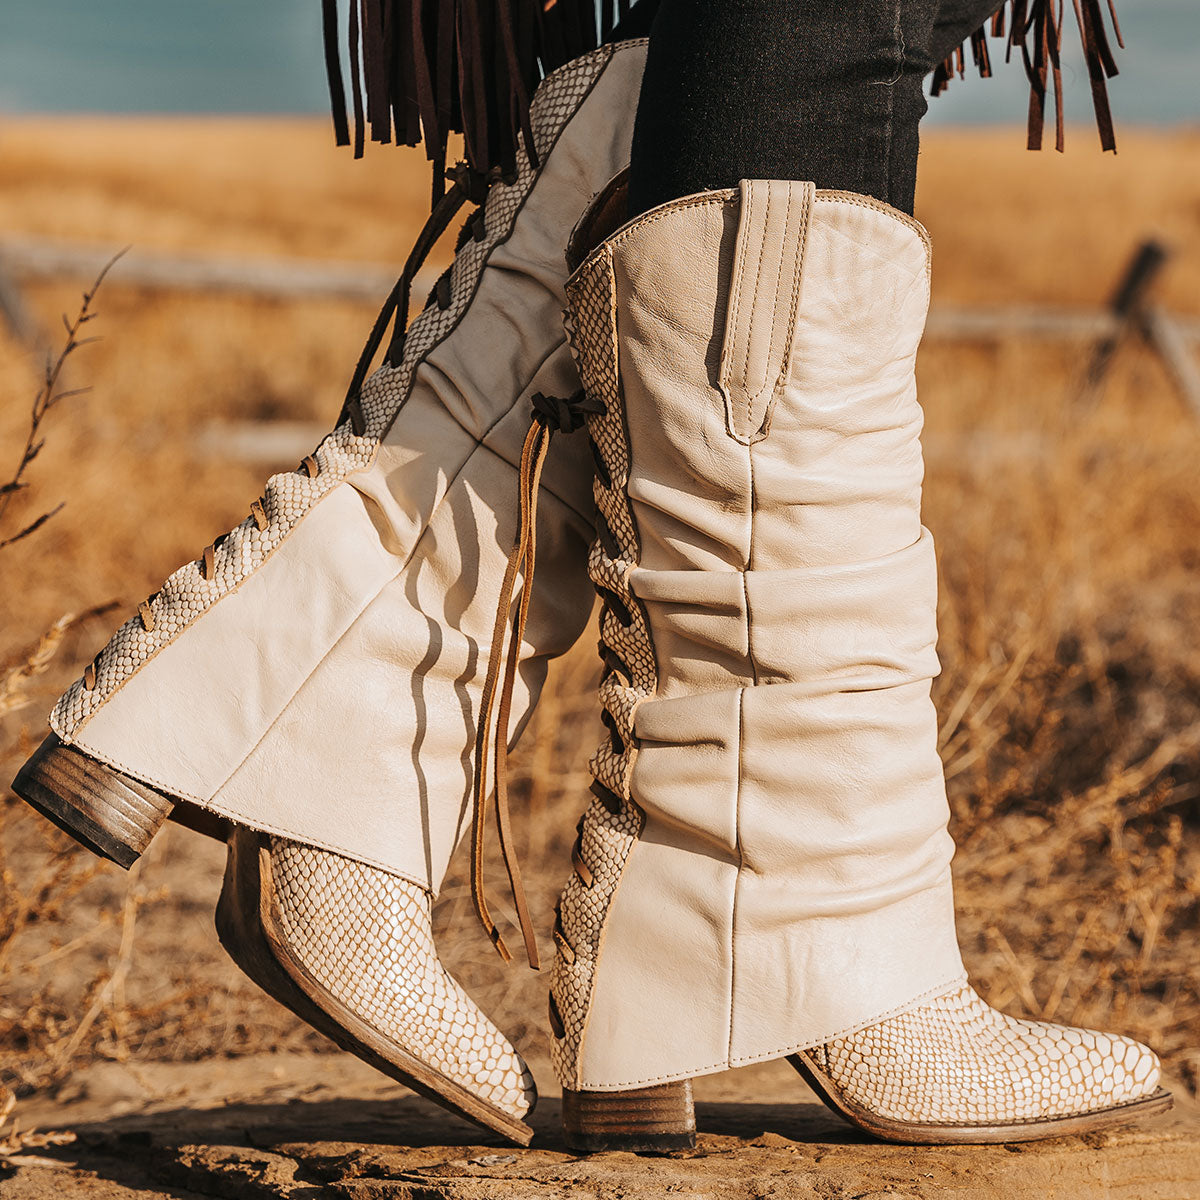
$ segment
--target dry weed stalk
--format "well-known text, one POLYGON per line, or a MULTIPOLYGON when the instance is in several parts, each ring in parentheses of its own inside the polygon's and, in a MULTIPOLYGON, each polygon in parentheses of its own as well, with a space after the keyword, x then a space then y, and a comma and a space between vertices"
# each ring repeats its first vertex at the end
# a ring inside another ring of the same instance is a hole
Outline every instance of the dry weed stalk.
MULTIPOLYGON (((100 1016, 107 1010, 110 1014, 119 1044, 123 1045, 125 1039, 121 1014, 124 1007, 124 984, 129 971, 132 956, 137 915, 146 898, 136 887, 139 867, 137 863, 131 871, 123 911, 120 941, 107 978, 96 986, 90 1005, 68 1039, 50 1048, 50 1069, 55 1075, 68 1066, 100 1016)), ((113 1055, 119 1058, 128 1057, 127 1053, 113 1055)))
MULTIPOLYGON (((63 313, 62 320, 67 335, 65 343, 56 358, 48 360, 45 366, 42 384, 33 400, 27 438, 17 465, 10 480, 0 485, 0 528, 15 495, 27 489, 25 473, 44 447, 43 425, 50 411, 65 399, 88 392, 89 387, 59 391, 58 387, 68 360, 77 350, 99 339, 92 337, 81 337, 81 330, 98 315, 93 311, 93 302, 108 272, 126 251, 122 250, 105 264, 90 288, 83 293, 80 307, 72 321, 63 313)), ((63 501, 56 506, 44 512, 9 536, 0 535, 0 550, 30 536, 63 508, 63 501)))
MULTIPOLYGON (((42 1133, 34 1129, 22 1130, 15 1121, 8 1130, 4 1129, 16 1104, 16 1097, 6 1088, 0 1087, 0 1159, 16 1164, 30 1161, 24 1155, 27 1150, 69 1145, 76 1141, 76 1135, 69 1131, 51 1131, 42 1133)), ((51 1165, 59 1165, 56 1160, 51 1165)))
POLYGON ((103 615, 116 607, 115 601, 92 608, 81 614, 64 614, 41 636, 33 647, 18 656, 15 664, 0 670, 0 719, 30 703, 33 698, 29 693, 30 683, 49 669, 68 632, 91 618, 103 615))
MULTIPOLYGON (((1147 420, 1142 404, 1149 388, 1124 382, 1086 424, 1073 426, 1051 408, 1032 432, 1051 451, 1041 458, 1017 457, 991 468, 975 463, 931 476, 929 524, 940 534, 943 578, 940 652, 945 672, 935 692, 943 715, 942 744, 959 853, 955 866, 965 960, 993 1003, 1028 1015, 1129 1032, 1151 1042, 1184 1076, 1200 1042, 1200 921, 1200 855, 1194 837, 1200 788, 1200 658, 1187 634, 1200 610, 1194 571, 1194 459, 1200 435, 1176 410, 1147 420)), ((1026 354, 1020 374, 1045 391, 1066 372, 1026 354)), ((1125 368, 1139 376, 1146 366, 1132 353, 1125 368)))
POLYGON ((0 718, 29 703, 28 686, 33 679, 47 670, 68 630, 76 623, 77 619, 73 614, 67 614, 57 620, 32 649, 15 665, 7 668, 0 676, 0 718))
MULTIPOLYGON (((47 846, 32 885, 18 886, 4 858, 4 845, 0 842, 0 980, 7 982, 29 963, 15 963, 15 951, 24 934, 40 934, 60 921, 65 908, 96 875, 101 865, 86 858, 70 840, 47 830, 47 846)), ((120 951, 106 981, 96 987, 92 1008, 68 1031, 56 1019, 41 1020, 52 1008, 44 992, 27 998, 21 1006, 0 1009, 0 1027, 6 1047, 42 1042, 42 1066, 5 1072, 28 1085, 61 1072, 77 1052, 104 1007, 120 994, 132 947, 133 917, 140 900, 131 895, 126 914, 120 951)), ((42 383, 33 400, 26 439, 12 477, 0 487, 0 551, 34 535, 63 507, 62 503, 21 524, 12 534, 4 534, 4 521, 16 496, 29 488, 26 474, 45 446, 44 425, 49 414, 58 404, 89 389, 59 390, 67 362, 76 351, 98 339, 81 336, 85 326, 95 318, 94 298, 119 254, 107 263, 83 297, 74 320, 62 316, 67 338, 57 357, 46 362, 42 383)), ((115 606, 110 604, 59 617, 33 646, 0 671, 0 720, 32 702, 31 683, 49 670, 69 631, 115 606)), ((12 1155, 30 1148, 67 1143, 74 1135, 18 1131, 14 1126, 0 1142, 0 1155, 12 1155)), ((0 1126, 7 1120, 16 1098, 7 1088, 1 1089, 0 1126)), ((86 940, 76 939, 75 949, 86 940)))

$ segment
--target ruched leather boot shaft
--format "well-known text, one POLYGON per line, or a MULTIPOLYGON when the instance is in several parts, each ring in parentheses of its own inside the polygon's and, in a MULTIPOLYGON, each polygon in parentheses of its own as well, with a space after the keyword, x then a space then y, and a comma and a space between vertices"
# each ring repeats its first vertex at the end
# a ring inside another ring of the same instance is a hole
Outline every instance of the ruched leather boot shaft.
MULTIPOLYGON (((539 87, 530 115, 541 165, 522 157, 517 177, 493 183, 483 207, 468 225, 452 270, 407 332, 401 356, 367 380, 358 399, 360 421, 344 420, 297 472, 274 475, 251 518, 174 575, 101 652, 89 674, 59 701, 51 725, 62 742, 133 780, 247 826, 380 868, 436 891, 470 808, 473 740, 498 591, 517 523, 516 478, 533 394, 569 395, 579 384, 561 327, 567 236, 594 194, 627 163, 645 43, 632 42, 597 50, 554 73, 539 87)), ((512 727, 518 730, 541 685, 547 662, 578 639, 592 608, 585 560, 593 522, 589 478, 579 439, 557 439, 546 469, 539 535, 544 561, 522 651, 512 727)))
POLYGON ((936 671, 936 568, 931 537, 920 525, 921 458, 914 364, 928 303, 928 238, 916 222, 873 200, 796 183, 748 181, 736 192, 705 193, 654 209, 597 246, 568 283, 569 326, 584 387, 608 410, 588 420, 596 450, 599 539, 592 552, 592 576, 606 602, 602 626, 607 666, 600 693, 611 738, 593 763, 600 796, 584 817, 574 875, 562 898, 553 991, 556 1066, 565 1088, 631 1089, 785 1055, 915 1005, 961 978, 949 867, 953 852, 929 684, 936 671))

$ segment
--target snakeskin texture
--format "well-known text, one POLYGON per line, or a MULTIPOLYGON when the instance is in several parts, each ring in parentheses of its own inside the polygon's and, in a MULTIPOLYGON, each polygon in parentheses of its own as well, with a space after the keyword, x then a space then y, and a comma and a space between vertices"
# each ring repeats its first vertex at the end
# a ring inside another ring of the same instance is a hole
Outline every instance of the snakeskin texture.
POLYGON ((627 493, 631 457, 617 382, 614 330, 612 324, 612 279, 605 260, 590 265, 568 287, 571 316, 567 323, 568 336, 587 394, 604 402, 605 412, 587 417, 587 430, 608 480, 597 477, 593 486, 598 512, 613 533, 621 557, 609 557, 599 541, 592 545, 588 572, 602 597, 614 596, 625 610, 622 614, 606 603, 600 629, 603 640, 625 664, 629 678, 612 671, 601 682, 600 698, 616 737, 603 743, 589 766, 595 779, 623 801, 616 813, 596 799, 585 812, 580 829, 580 856, 592 873, 590 885, 573 873, 559 899, 560 929, 569 949, 557 952, 551 973, 551 995, 564 1029, 552 1044, 552 1062, 563 1087, 578 1086, 578 1050, 588 1013, 605 919, 629 853, 641 830, 642 814, 630 799, 630 778, 636 751, 634 720, 638 705, 657 687, 656 669, 645 616, 629 585, 629 575, 640 553, 627 493))
POLYGON ((443 1075, 518 1119, 530 1110, 536 1097, 532 1078, 515 1049, 440 964, 433 936, 429 894, 415 885, 390 874, 329 852, 281 839, 272 839, 270 856, 278 918, 292 954, 328 992, 376 1030, 443 1075))
MULTIPOLYGON (((211 576, 206 579, 199 559, 174 571, 151 601, 152 627, 147 630, 137 615, 120 627, 95 660, 95 685, 89 689, 81 678, 60 698, 50 717, 51 728, 66 741, 72 741, 84 723, 132 674, 262 565, 297 523, 346 476, 369 466, 379 445, 409 395, 418 365, 454 328, 472 299, 480 276, 494 248, 510 236, 514 222, 538 175, 524 156, 519 156, 520 172, 512 184, 491 187, 484 209, 484 236, 478 241, 468 239, 453 263, 449 303, 444 311, 433 305, 415 319, 408 330, 400 364, 382 367, 364 385, 359 396, 366 429, 357 437, 346 421, 329 434, 312 454, 320 468, 314 479, 299 473, 279 473, 268 480, 262 498, 265 529, 250 517, 225 536, 215 548, 211 576)), ((613 54, 613 47, 603 47, 564 66, 543 81, 534 98, 530 116, 535 142, 544 159, 613 54)))
POLYGON ((1087 1113, 1144 1098, 1156 1091, 1161 1065, 1151 1050, 1133 1040, 1082 1029, 1012 1018, 988 1006, 966 983, 907 1012, 809 1051, 818 1064, 849 1100, 884 1118, 926 1124, 1004 1124, 1087 1113))

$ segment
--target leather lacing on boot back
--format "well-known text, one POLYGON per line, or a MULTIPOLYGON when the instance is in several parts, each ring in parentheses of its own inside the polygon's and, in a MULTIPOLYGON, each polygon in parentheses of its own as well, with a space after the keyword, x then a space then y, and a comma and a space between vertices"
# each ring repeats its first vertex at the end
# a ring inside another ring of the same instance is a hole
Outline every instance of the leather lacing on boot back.
MULTIPOLYGON (((198 562, 201 575, 206 581, 211 581, 215 573, 216 552, 230 536, 228 532, 219 536, 205 548, 198 562)), ((154 631, 155 625, 154 605, 161 593, 157 591, 138 604, 138 615, 143 629, 148 632, 154 631)), ((268 499, 265 495, 253 501, 250 507, 250 516, 259 531, 265 531, 271 522, 267 511, 268 499)), ((343 410, 344 415, 337 424, 341 424, 348 414, 354 434, 361 437, 365 426, 361 408, 356 400, 343 410)), ((101 659, 108 647, 101 649, 85 669, 83 676, 84 686, 89 692, 95 688, 101 659)), ((321 469, 315 456, 311 454, 305 456, 295 471, 315 480, 321 469)))
MULTIPOLYGON (((365 380, 388 325, 395 322, 384 360, 387 365, 395 366, 403 354, 412 285, 433 248, 467 202, 477 207, 463 224, 456 242, 456 254, 469 240, 482 241, 485 236, 485 216, 487 196, 492 186, 499 181, 509 187, 517 180, 514 173, 501 174, 498 167, 484 176, 460 162, 445 173, 452 185, 439 200, 414 243, 401 274, 381 309, 358 361, 348 389, 347 404, 356 396, 365 380)), ((443 311, 449 306, 452 265, 439 278, 426 303, 426 309, 434 304, 443 311)))
MULTIPOLYGON (((576 837, 571 850, 572 867, 582 886, 589 889, 595 885, 595 875, 583 856, 584 817, 581 817, 576 827, 576 837)), ((552 933, 558 951, 569 964, 573 964, 577 957, 575 948, 568 938, 563 923, 561 896, 555 907, 555 921, 552 933)), ((620 797, 595 779, 589 790, 610 815, 616 816, 622 811, 622 802, 620 797)), ((552 1019, 556 1037, 562 1038, 561 1020, 552 994, 550 999, 552 1019)), ((601 640, 602 658, 611 653, 601 640)))
POLYGON ((519 474, 518 527, 501 588, 482 697, 475 749, 471 883, 476 911, 484 930, 506 963, 512 957, 488 910, 483 879, 488 783, 488 756, 495 713, 494 773, 495 779, 494 800, 499 841, 530 967, 537 970, 541 963, 512 839, 508 793, 508 733, 513 692, 530 605, 536 566, 536 527, 540 480, 554 431, 571 433, 582 427, 587 414, 604 413, 604 405, 580 391, 568 398, 550 397, 538 392, 532 398, 532 423, 523 445, 519 474), (518 575, 523 574, 523 586, 510 633, 508 618, 518 575))
MULTIPOLYGON (((490 190, 497 182, 510 187, 516 180, 514 175, 502 175, 497 168, 484 177, 471 169, 463 162, 445 172, 451 185, 434 208, 418 236, 399 277, 381 308, 358 360, 335 426, 349 423, 352 433, 360 438, 366 431, 366 422, 359 395, 389 324, 394 325, 384 358, 386 366, 397 367, 404 351, 412 286, 434 246, 467 202, 477 206, 464 222, 455 244, 455 255, 470 241, 481 242, 486 236, 486 202, 490 190)), ((440 276, 425 303, 426 310, 435 305, 444 312, 449 306, 453 262, 440 276)), ((215 539, 197 560, 202 578, 210 582, 215 574, 216 552, 230 536, 226 532, 215 539)), ((154 604, 161 593, 154 592, 137 606, 142 628, 149 633, 155 626, 154 604)), ((250 505, 250 515, 259 531, 267 530, 269 524, 268 499, 264 494, 250 505)), ((84 670, 84 686, 88 691, 94 690, 104 647, 84 670)), ((316 479, 320 469, 316 457, 312 453, 304 458, 296 471, 316 479)))

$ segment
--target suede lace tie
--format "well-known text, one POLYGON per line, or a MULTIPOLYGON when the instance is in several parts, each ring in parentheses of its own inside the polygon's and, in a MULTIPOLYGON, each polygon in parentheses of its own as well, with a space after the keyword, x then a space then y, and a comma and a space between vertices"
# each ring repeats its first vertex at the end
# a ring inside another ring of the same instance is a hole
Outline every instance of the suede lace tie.
POLYGON ((475 749, 471 883, 476 912, 484 930, 506 963, 512 956, 490 914, 486 900, 483 875, 488 787, 488 757, 495 713, 494 769, 495 773, 494 803, 500 846, 530 967, 540 969, 539 953, 512 838, 508 793, 508 735, 513 693, 530 605, 536 564, 536 527, 540 479, 554 432, 572 433, 583 426, 586 415, 603 413, 604 405, 580 391, 567 399, 536 394, 532 397, 532 423, 523 445, 519 474, 519 509, 517 533, 509 556, 498 604, 480 710, 475 749), (510 635, 508 619, 519 574, 524 580, 510 635))

